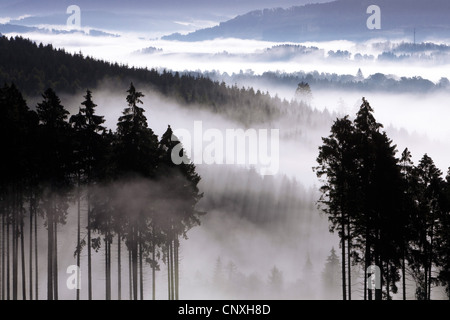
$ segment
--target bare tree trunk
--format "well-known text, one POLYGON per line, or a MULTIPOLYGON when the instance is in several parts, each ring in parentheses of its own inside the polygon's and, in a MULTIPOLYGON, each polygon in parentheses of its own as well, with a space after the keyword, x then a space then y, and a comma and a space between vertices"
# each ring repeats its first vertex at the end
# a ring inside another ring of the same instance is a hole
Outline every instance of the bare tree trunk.
POLYGON ((132 280, 132 261, 131 244, 129 249, 128 247, 128 256, 129 263, 128 267, 129 271, 129 300, 133 300, 132 280))
POLYGON ((141 234, 139 231, 139 239, 138 237, 139 245, 139 264, 140 282, 140 300, 143 300, 143 275, 144 277, 143 270, 143 265, 142 261, 143 255, 142 245, 141 238, 141 234))
POLYGON ((179 300, 179 240, 177 235, 175 238, 175 245, 174 243, 175 248, 174 252, 175 268, 175 300, 179 300))
POLYGON ((31 190, 30 197, 30 207, 29 211, 30 217, 29 224, 29 292, 30 300, 33 300, 33 201, 32 192, 31 190))
MULTIPOLYGON (((10 283, 10 240, 10 223, 11 222, 7 221, 7 225, 6 242, 6 260, 7 266, 6 270, 7 280, 6 286, 7 284, 7 300, 10 300, 11 296, 10 295, 11 284, 10 283)), ((7 219, 8 221, 8 216, 7 219)))
POLYGON ((6 271, 7 275, 7 284, 6 282, 7 288, 7 300, 10 300, 11 296, 10 295, 10 256, 10 224, 8 220, 7 222, 7 227, 6 242, 7 240, 6 257, 7 267, 6 271))
MULTIPOLYGON (((81 244, 81 223, 80 225, 81 219, 81 204, 80 183, 80 178, 78 175, 78 184, 77 205, 77 253, 76 257, 77 263, 77 270, 79 271, 80 269, 80 264, 81 244)), ((80 291, 79 286, 77 286, 76 291, 76 300, 80 300, 80 291)), ((79 272, 77 272, 78 276, 77 277, 77 283, 79 283, 80 279, 80 277, 79 272)))
POLYGON ((369 235, 368 228, 366 225, 366 239, 365 248, 364 277, 364 300, 372 300, 372 290, 368 290, 367 281, 368 283, 368 277, 367 270, 369 266, 370 260, 370 252, 369 235))
POLYGON ((87 225, 88 239, 87 243, 88 255, 88 300, 92 300, 92 265, 91 248, 92 244, 91 243, 91 217, 90 200, 89 189, 87 198, 88 202, 87 204, 88 208, 87 215, 87 225))
POLYGON ((105 300, 109 300, 108 297, 108 275, 107 277, 108 271, 108 267, 107 263, 108 259, 107 258, 108 254, 107 237, 105 237, 105 300))
POLYGON ((173 241, 171 238, 170 245, 170 269, 171 287, 171 300, 174 300, 174 268, 173 249, 173 241))
POLYGON ((348 274, 348 300, 351 300, 351 288, 352 290, 351 283, 351 248, 350 229, 350 222, 348 218, 347 225, 347 254, 348 274))
POLYGON ((118 236, 118 300, 121 300, 121 262, 121 235, 119 231, 118 236))
POLYGON ((105 238, 105 280, 106 278, 105 284, 106 300, 111 300, 111 287, 110 276, 111 278, 110 271, 110 241, 108 232, 107 231, 105 238))
POLYGON ((5 286, 6 288, 5 279, 6 281, 5 272, 5 237, 6 228, 5 225, 6 218, 5 220, 6 212, 2 212, 2 230, 1 245, 2 251, 1 260, 2 270, 1 275, 2 283, 1 292, 2 300, 5 300, 5 286))
POLYGON ((376 230, 376 239, 378 240, 375 244, 374 256, 375 258, 375 265, 380 267, 380 273, 381 271, 380 278, 380 284, 381 284, 380 288, 375 287, 375 300, 382 300, 382 290, 383 282, 382 284, 383 278, 383 269, 382 271, 383 265, 383 261, 381 260, 380 253, 379 245, 377 244, 381 243, 381 239, 380 230, 376 230))
POLYGON ((133 238, 132 245, 132 264, 133 270, 132 268, 133 278, 133 298, 134 300, 138 300, 138 248, 137 229, 136 222, 134 222, 134 225, 132 229, 132 240, 133 238))
POLYGON ((48 215, 47 219, 48 229, 48 241, 47 268, 47 299, 49 300, 53 300, 53 296, 54 292, 53 287, 53 260, 54 246, 53 241, 54 233, 53 226, 54 228, 53 217, 53 212, 48 212, 47 215, 48 215))
POLYGON ((155 239, 155 230, 153 222, 152 223, 152 238, 153 236, 152 243, 152 300, 155 300, 156 290, 156 282, 155 284, 156 278, 156 264, 155 260, 156 256, 155 239))
POLYGON ((108 300, 111 300, 112 296, 112 292, 111 291, 112 287, 111 280, 111 247, 112 239, 108 231, 109 240, 108 238, 108 255, 107 259, 108 271, 108 300))
POLYGON ((386 262, 386 288, 387 300, 391 299, 390 298, 390 277, 389 262, 386 262))
POLYGON ((168 300, 171 300, 171 278, 170 273, 171 275, 170 269, 171 271, 170 262, 170 246, 168 242, 167 249, 167 258, 166 256, 167 261, 167 265, 168 283, 168 300))
POLYGON ((433 255, 434 237, 434 224, 432 224, 431 229, 430 249, 429 256, 429 262, 428 279, 429 277, 428 284, 428 295, 427 299, 430 300, 431 300, 431 289, 432 271, 433 255))
POLYGON ((54 271, 53 269, 54 277, 54 284, 53 282, 54 288, 54 299, 57 300, 59 299, 58 284, 58 253, 57 246, 58 242, 57 231, 57 220, 54 220, 54 255, 53 259, 54 263, 54 271))
POLYGON ((20 229, 20 234, 21 250, 21 254, 22 274, 22 299, 26 301, 26 272, 25 255, 24 236, 24 222, 22 217, 21 216, 20 229))
POLYGON ((402 280, 403 296, 403 300, 406 300, 406 269, 405 262, 406 264, 405 253, 405 249, 403 246, 402 259, 402 280))
POLYGON ((428 253, 426 249, 426 243, 425 245, 424 253, 425 251, 424 258, 424 282, 425 280, 424 287, 424 300, 427 300, 428 296, 428 259, 428 253))
POLYGON ((38 291, 39 285, 38 260, 38 250, 37 231, 37 203, 35 203, 34 210, 34 235, 35 239, 34 243, 35 249, 35 299, 38 300, 39 298, 38 291))
POLYGON ((13 212, 12 228, 13 256, 13 295, 12 299, 17 301, 18 295, 18 239, 17 212, 17 202, 16 204, 17 199, 17 195, 15 194, 14 193, 13 212))
POLYGON ((345 238, 345 219, 344 214, 342 211, 341 224, 341 247, 342 267, 342 288, 343 300, 347 300, 346 285, 346 259, 345 238))

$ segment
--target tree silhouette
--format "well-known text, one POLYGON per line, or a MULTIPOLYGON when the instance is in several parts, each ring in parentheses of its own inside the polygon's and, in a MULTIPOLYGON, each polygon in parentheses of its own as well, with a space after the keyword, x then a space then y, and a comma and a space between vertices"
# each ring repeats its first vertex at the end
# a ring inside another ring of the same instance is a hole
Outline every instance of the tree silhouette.
MULTIPOLYGON (((383 267, 385 271, 382 275, 387 297, 398 289, 395 284, 399 277, 398 271, 406 251, 405 225, 407 202, 405 192, 405 183, 399 161, 396 157, 396 147, 384 132, 379 131, 383 126, 373 117, 373 110, 367 101, 363 98, 361 106, 353 123, 346 117, 336 120, 332 127, 330 136, 323 139, 324 144, 319 148, 318 167, 315 169, 318 177, 327 177, 321 189, 322 195, 320 202, 323 211, 328 214, 331 224, 331 231, 338 230, 341 239, 343 296, 346 297, 345 265, 348 269, 348 288, 352 288, 350 279, 352 259, 356 262, 361 262, 361 253, 365 272, 364 278, 367 278, 366 269, 373 264, 383 267), (345 257, 345 240, 347 240, 347 263, 345 257)), ((364 281, 364 298, 372 299, 372 291, 367 289, 367 281, 364 281)), ((375 299, 382 299, 382 289, 375 289, 375 299)))
POLYGON ((61 104, 60 99, 52 89, 47 89, 43 95, 43 101, 38 104, 36 108, 40 123, 40 147, 41 149, 40 178, 43 190, 43 195, 41 207, 45 216, 48 232, 47 286, 47 296, 49 300, 58 299, 58 281, 57 258, 57 225, 60 223, 65 223, 68 207, 68 199, 71 188, 70 174, 72 169, 72 147, 69 142, 70 132, 70 127, 68 122, 66 121, 69 113, 61 104))
POLYGON ((275 266, 271 269, 268 279, 268 281, 269 289, 272 295, 276 295, 280 293, 283 288, 283 276, 281 271, 275 266))
POLYGON ((339 259, 333 246, 330 252, 330 254, 327 258, 324 269, 322 273, 322 279, 323 287, 325 292, 325 297, 329 299, 338 299, 339 295, 340 281, 340 264, 339 259))
MULTIPOLYGON (((85 184, 87 188, 87 193, 85 196, 87 208, 87 225, 88 269, 88 299, 92 301, 92 273, 91 250, 92 246, 91 239, 92 222, 91 203, 91 195, 90 188, 93 182, 98 180, 104 175, 102 167, 105 163, 105 157, 106 151, 104 139, 102 137, 105 133, 105 128, 101 125, 105 122, 104 117, 96 115, 95 110, 97 106, 93 101, 92 92, 87 90, 78 113, 71 116, 69 122, 72 126, 74 130, 74 157, 76 174, 77 192, 77 244, 76 248, 77 266, 80 267, 80 255, 85 242, 81 243, 81 227, 80 223, 81 219, 82 188, 85 184)), ((80 290, 77 288, 77 301, 80 296, 80 290)))
POLYGON ((166 216, 163 220, 163 231, 166 237, 166 248, 167 262, 169 270, 169 299, 178 299, 179 293, 179 256, 180 237, 186 238, 186 232, 193 227, 200 224, 199 217, 205 213, 196 210, 196 204, 204 196, 199 192, 198 185, 201 178, 196 172, 195 166, 187 157, 179 140, 174 134, 170 126, 163 135, 159 144, 159 148, 161 153, 158 175, 158 180, 162 180, 165 187, 161 199, 165 202, 163 210, 166 216), (175 164, 173 160, 173 154, 177 154, 182 157, 183 161, 179 164, 175 164))

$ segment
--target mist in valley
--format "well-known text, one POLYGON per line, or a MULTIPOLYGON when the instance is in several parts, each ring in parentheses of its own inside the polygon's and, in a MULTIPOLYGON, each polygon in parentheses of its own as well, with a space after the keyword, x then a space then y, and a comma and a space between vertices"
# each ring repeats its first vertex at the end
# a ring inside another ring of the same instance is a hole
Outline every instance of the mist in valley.
MULTIPOLYGON (((276 128, 280 130, 280 170, 276 176, 262 176, 250 166, 222 165, 197 165, 197 170, 202 178, 199 187, 204 196, 198 205, 198 210, 208 212, 201 219, 201 224, 188 232, 188 239, 181 242, 180 253, 180 299, 308 299, 339 298, 339 290, 324 286, 324 273, 326 261, 332 248, 339 252, 339 238, 328 231, 328 218, 317 209, 319 182, 312 171, 322 137, 326 137, 335 118, 347 115, 354 117, 361 103, 362 92, 317 90, 313 89, 307 108, 315 112, 303 118, 301 110, 293 111, 268 123, 254 125, 263 128, 276 128)), ((416 161, 425 153, 429 154, 443 170, 450 165, 450 158, 443 150, 449 146, 448 129, 442 116, 447 110, 448 92, 436 94, 422 95, 375 93, 365 96, 374 108, 377 120, 384 124, 387 132, 397 145, 400 153, 406 146, 411 150, 416 161)), ((223 131, 229 128, 246 128, 244 124, 199 106, 182 106, 148 88, 140 88, 145 95, 143 101, 149 125, 160 137, 168 127, 193 130, 194 121, 202 121, 204 129, 213 128, 223 131)), ((105 125, 110 129, 115 130, 117 120, 126 104, 124 88, 117 88, 111 82, 106 82, 94 91, 93 96, 98 108, 98 114, 105 116, 105 125)), ((66 225, 60 227, 60 277, 65 280, 64 267, 75 264, 73 243, 76 238, 75 206, 71 206, 66 225)), ((162 261, 156 277, 157 299, 165 299, 167 295, 167 272, 162 261)), ((102 264, 104 259, 101 247, 94 257, 94 287, 104 287, 102 264)), ((82 99, 80 95, 62 95, 62 102, 72 114, 76 113, 82 99)), ((269 90, 270 94, 293 100, 302 98, 295 95, 295 88, 269 90)), ((144 265, 144 298, 151 298, 151 267, 144 265)), ((358 283, 361 287, 362 270, 355 266, 355 287, 354 298, 358 297, 358 283)), ((65 281, 60 281, 61 298, 73 299, 74 291, 66 290, 65 281)), ((82 288, 86 285, 86 256, 82 257, 82 288)), ((103 299, 102 290, 96 290, 95 298, 103 299)), ((40 270, 45 270, 45 262, 41 259, 40 270)), ((41 283, 45 283, 45 273, 40 274, 41 283)), ((279 107, 282 111, 284 102, 280 99, 279 107)), ((126 265, 121 272, 126 275, 128 271, 126 265)), ((40 250, 43 257, 45 250, 44 245, 40 250)), ((113 246, 113 255, 117 255, 117 250, 113 246)), ((46 243, 43 237, 38 243, 46 243)), ((113 274, 117 268, 113 262, 113 274)), ((127 288, 126 278, 122 285, 127 288)), ((113 287, 117 284, 113 277, 113 287)))
MULTIPOLYGON (((365 96, 375 111, 374 115, 397 146, 397 157, 406 147, 411 151, 415 164, 426 153, 433 158, 437 167, 446 172, 450 164, 450 130, 447 121, 450 110, 450 87, 438 85, 442 79, 450 76, 447 71, 450 60, 447 48, 429 48, 419 53, 411 53, 405 44, 412 39, 399 39, 395 44, 378 39, 363 43, 340 41, 301 44, 301 49, 288 46, 279 48, 277 43, 253 40, 222 39, 195 43, 146 39, 133 34, 123 34, 120 38, 52 35, 27 34, 33 40, 53 43, 54 47, 136 67, 164 69, 175 72, 207 75, 217 81, 270 94, 280 113, 267 121, 248 124, 223 112, 214 112, 200 105, 183 105, 154 91, 150 85, 136 88, 145 94, 143 107, 150 127, 160 139, 169 125, 175 130, 184 129, 193 132, 195 121, 201 121, 204 130, 215 129, 223 133, 228 129, 276 129, 280 131, 279 152, 279 170, 275 176, 263 176, 251 165, 196 165, 200 178, 199 189, 204 195, 196 209, 207 212, 180 243, 180 299, 340 299, 340 268, 333 281, 328 282, 326 264, 334 247, 339 260, 339 236, 329 232, 329 220, 317 207, 320 183, 313 171, 323 137, 328 136, 334 120, 347 115, 353 120, 365 96), (363 81, 378 73, 398 82, 404 77, 420 77, 432 83, 432 89, 416 92, 406 84, 399 91, 388 87, 365 90, 351 84, 359 69, 363 74, 363 81), (296 73, 312 74, 316 71, 345 88, 310 83, 311 96, 296 95, 297 83, 296 73), (286 76, 275 77, 263 76, 268 71, 286 76), (388 58, 385 52, 395 52, 397 56, 388 58)), ((58 227, 59 288, 61 299, 75 299, 75 291, 66 288, 67 267, 75 264, 76 222, 76 203, 72 200, 66 224, 58 227)), ((92 90, 98 114, 105 116, 105 126, 113 132, 126 104, 126 88, 106 79, 92 90)), ((132 200, 135 208, 146 206, 147 197, 158 192, 159 185, 136 180, 129 185, 120 184, 105 186, 102 190, 107 198, 116 189, 136 192, 119 194, 115 199, 120 202, 132 200)), ((104 299, 104 246, 93 254, 94 299, 104 299)), ((156 299, 167 299, 167 265, 160 259, 156 279, 156 299)), ((83 99, 84 91, 73 95, 61 93, 62 104, 73 114, 77 113, 83 99)), ((39 236, 39 283, 46 284, 46 237, 39 236)), ((354 265, 353 298, 362 298, 363 269, 354 265)), ((152 299, 152 268, 144 262, 144 299, 152 299)), ((81 299, 87 299, 87 257, 84 249, 81 261, 81 299)), ((124 246, 122 254, 122 298, 128 298, 127 258, 124 246)), ((112 249, 112 287, 117 288, 117 249, 113 240, 112 249)), ((414 282, 408 277, 408 298, 414 298, 414 282)), ((28 97, 28 104, 33 110, 42 97, 28 97)), ((38 234, 45 235, 44 221, 38 219, 38 234)), ((432 297, 442 298, 444 289, 436 288, 432 297)), ((82 223, 82 237, 86 237, 84 213, 82 223)), ((40 296, 45 297, 45 285, 40 285, 40 296)), ((437 44, 444 41, 433 39, 437 44)))

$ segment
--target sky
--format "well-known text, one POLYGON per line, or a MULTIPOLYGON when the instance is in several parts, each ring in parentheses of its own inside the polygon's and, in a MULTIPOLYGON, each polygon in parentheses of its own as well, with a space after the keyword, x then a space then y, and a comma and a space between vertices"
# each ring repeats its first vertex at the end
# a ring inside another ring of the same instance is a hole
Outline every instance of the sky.
MULTIPOLYGON (((0 4, 0 23, 9 22, 22 25, 63 25, 67 19, 66 10, 70 5, 78 5, 82 11, 83 26, 119 32, 133 32, 151 36, 167 34, 174 32, 187 33, 200 28, 209 27, 256 9, 280 7, 284 8, 309 3, 310 0, 237 0, 222 1, 218 0, 191 0, 187 1, 175 0, 164 1, 160 0, 145 1, 141 0, 120 1, 100 0, 93 1, 87 0, 47 0, 43 1, 27 0, 2 0, 0 4)), ((325 0, 316 0, 315 3, 328 2, 325 0)))

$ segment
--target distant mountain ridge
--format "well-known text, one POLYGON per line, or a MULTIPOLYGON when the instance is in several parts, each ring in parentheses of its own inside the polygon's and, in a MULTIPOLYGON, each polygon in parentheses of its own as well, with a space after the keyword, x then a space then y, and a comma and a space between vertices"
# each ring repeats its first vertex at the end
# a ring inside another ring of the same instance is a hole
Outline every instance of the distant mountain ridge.
POLYGON ((378 37, 382 37, 390 39, 406 37, 413 38, 414 28, 417 32, 417 36, 420 41, 433 37, 450 38, 450 1, 444 0, 338 0, 331 2, 296 6, 286 9, 268 9, 253 11, 221 23, 217 26, 211 28, 201 29, 186 35, 174 34, 162 38, 166 40, 193 41, 211 40, 217 38, 230 38, 251 39, 280 42, 290 41, 295 42, 335 40, 365 40, 378 37), (370 5, 376 5, 380 7, 381 17, 381 30, 368 30, 367 21, 371 15, 366 12, 370 5))
POLYGON ((0 24, 0 34, 17 33, 22 33, 35 32, 47 34, 69 34, 80 33, 92 36, 103 36, 118 37, 118 35, 113 34, 102 31, 101 30, 91 29, 87 32, 80 30, 72 29, 74 30, 61 30, 41 28, 30 26, 26 26, 11 24, 0 24))

